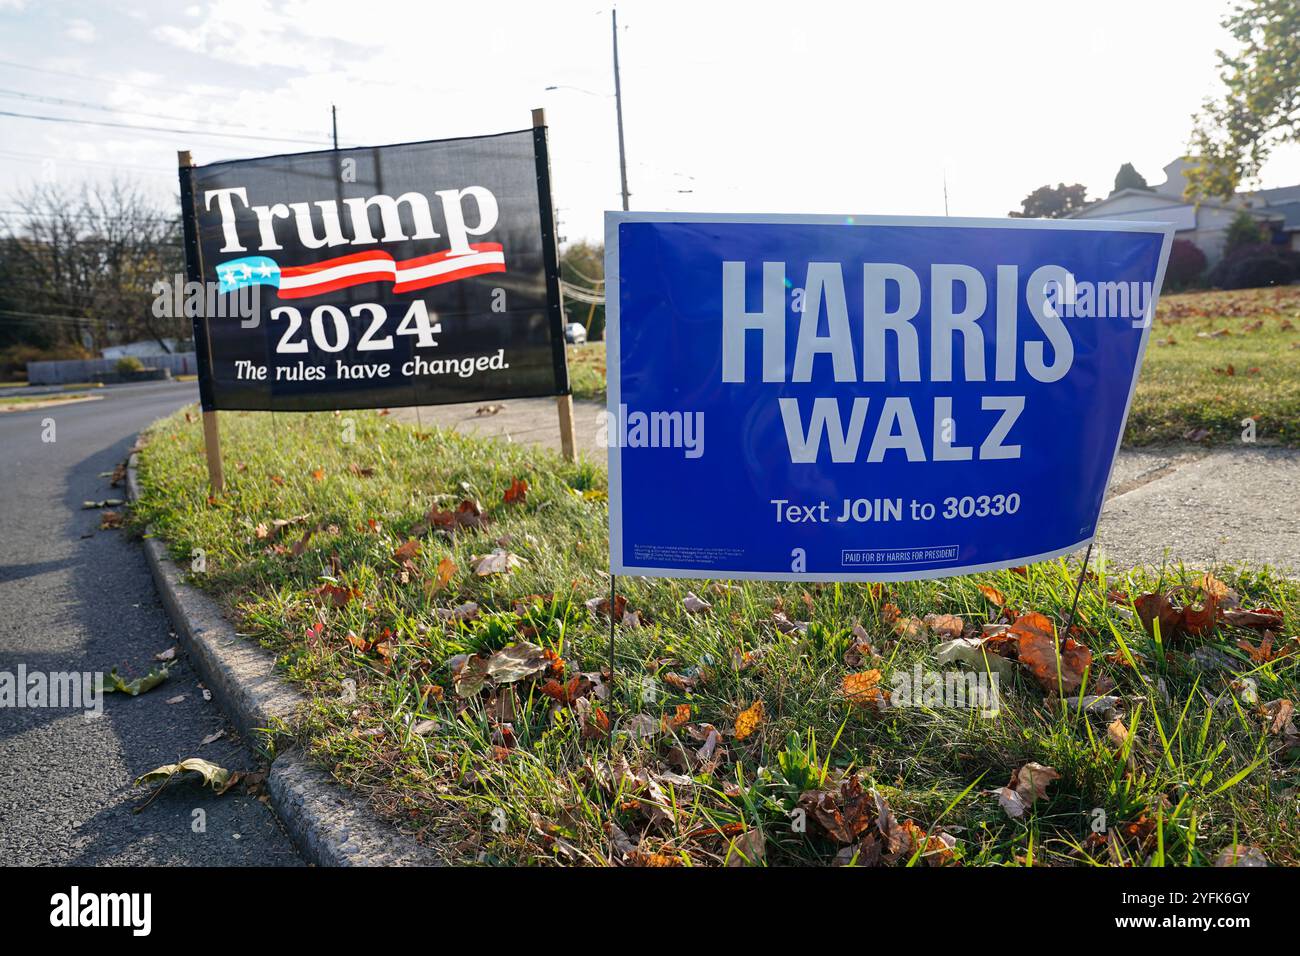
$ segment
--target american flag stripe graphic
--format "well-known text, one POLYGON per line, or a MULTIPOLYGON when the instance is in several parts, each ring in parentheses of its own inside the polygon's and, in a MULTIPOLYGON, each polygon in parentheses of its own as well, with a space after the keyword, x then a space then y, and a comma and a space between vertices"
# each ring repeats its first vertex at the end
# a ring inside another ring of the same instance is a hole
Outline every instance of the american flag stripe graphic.
POLYGON ((486 273, 506 271, 503 249, 500 243, 480 243, 470 245, 472 252, 467 255, 452 256, 449 251, 397 262, 390 254, 378 250, 354 254, 327 260, 307 266, 282 268, 280 272, 280 298, 303 298, 369 282, 392 281, 394 292, 403 293, 486 273))
POLYGON ((264 284, 277 287, 281 299, 305 298, 371 282, 391 282, 395 293, 402 293, 451 282, 481 274, 506 271, 503 247, 498 243, 476 243, 470 245, 470 254, 453 255, 447 251, 400 261, 387 252, 375 250, 342 256, 303 266, 287 266, 282 268, 266 257, 249 257, 221 264, 217 268, 223 291, 231 291, 247 285, 264 284))

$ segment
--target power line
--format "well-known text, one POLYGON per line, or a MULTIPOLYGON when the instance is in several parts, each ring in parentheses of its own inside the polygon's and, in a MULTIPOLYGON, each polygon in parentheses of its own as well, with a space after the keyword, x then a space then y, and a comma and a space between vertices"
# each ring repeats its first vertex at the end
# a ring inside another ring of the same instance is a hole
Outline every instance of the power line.
POLYGON ((162 167, 152 167, 129 163, 75 159, 50 154, 30 153, 7 150, 0 150, 0 156, 32 163, 43 163, 50 161, 60 164, 78 165, 111 168, 129 169, 160 174, 169 174, 174 177, 176 173, 175 167, 168 168, 162 167))
POLYGON ((74 118, 22 113, 0 110, 0 116, 33 119, 43 121, 147 131, 242 140, 252 140, 299 143, 322 146, 331 145, 326 141, 310 141, 287 137, 264 136, 249 134, 238 134, 188 129, 183 129, 74 118))
MULTIPOLYGON (((111 113, 121 113, 157 119, 191 122, 195 121, 195 117, 152 113, 126 107, 115 107, 104 104, 82 100, 31 93, 16 90, 0 89, 0 96, 14 97, 20 99, 57 105, 89 109, 111 113)), ((221 121, 212 125, 269 133, 273 131, 260 127, 255 127, 240 123, 233 123, 221 121)), ((313 135, 307 131, 289 130, 307 137, 313 135)))
POLYGON ((194 93, 163 86, 136 83, 120 79, 38 67, 7 60, 0 59, 0 66, 48 75, 76 79, 101 84, 114 84, 148 92, 175 95, 179 94, 228 106, 227 101, 211 94, 194 93))

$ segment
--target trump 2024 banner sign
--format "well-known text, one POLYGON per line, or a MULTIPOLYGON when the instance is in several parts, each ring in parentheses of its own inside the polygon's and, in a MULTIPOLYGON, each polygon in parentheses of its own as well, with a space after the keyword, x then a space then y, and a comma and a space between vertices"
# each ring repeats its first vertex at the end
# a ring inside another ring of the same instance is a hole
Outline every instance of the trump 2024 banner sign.
POLYGON ((1150 329, 1174 227, 1154 223, 609 213, 606 220, 611 571, 620 574, 734 578, 893 580, 946 576, 1049 559, 1085 546, 1093 537, 1150 329))
POLYGON ((182 192, 197 233, 197 259, 202 278, 222 301, 195 325, 206 408, 299 411, 444 403, 561 394, 568 391, 544 127, 493 136, 297 154, 211 164, 182 170, 182 192))

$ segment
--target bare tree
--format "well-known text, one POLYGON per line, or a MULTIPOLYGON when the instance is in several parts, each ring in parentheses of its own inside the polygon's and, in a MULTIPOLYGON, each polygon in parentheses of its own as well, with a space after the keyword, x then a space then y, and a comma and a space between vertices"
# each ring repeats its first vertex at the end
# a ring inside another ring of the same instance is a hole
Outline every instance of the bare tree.
POLYGON ((185 338, 189 324, 180 317, 155 318, 152 308, 154 283, 183 272, 179 219, 169 210, 159 209, 137 185, 116 179, 106 184, 85 184, 74 190, 52 182, 35 186, 17 198, 18 222, 4 241, 3 270, 6 280, 4 307, 26 315, 50 316, 49 323, 61 326, 65 341, 91 341, 96 348, 114 342, 151 338, 169 351, 168 338, 185 338))

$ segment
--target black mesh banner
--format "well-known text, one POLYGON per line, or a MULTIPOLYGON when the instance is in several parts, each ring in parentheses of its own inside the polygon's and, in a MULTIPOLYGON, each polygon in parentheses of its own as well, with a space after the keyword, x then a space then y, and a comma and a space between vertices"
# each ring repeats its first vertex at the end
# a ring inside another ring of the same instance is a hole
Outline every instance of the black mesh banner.
POLYGON ((191 279, 202 277, 207 293, 195 326, 204 408, 293 411, 437 404, 563 394, 568 391, 544 127, 493 136, 276 156, 182 169, 182 200, 187 217, 191 279))

